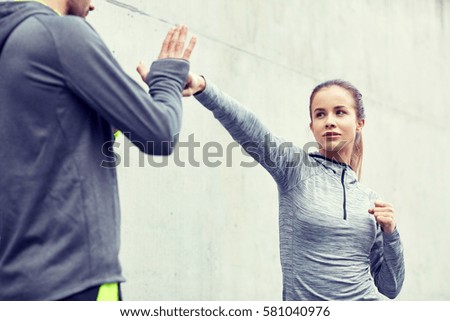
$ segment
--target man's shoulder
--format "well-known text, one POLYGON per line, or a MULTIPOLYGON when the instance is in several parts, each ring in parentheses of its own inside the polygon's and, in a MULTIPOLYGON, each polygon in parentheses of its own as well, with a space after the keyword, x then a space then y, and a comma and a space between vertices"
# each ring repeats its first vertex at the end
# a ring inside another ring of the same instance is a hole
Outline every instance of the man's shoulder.
POLYGON ((50 37, 57 41, 62 40, 69 42, 75 38, 86 38, 85 34, 93 34, 93 30, 84 19, 76 17, 64 16, 65 17, 49 15, 33 15, 21 23, 17 30, 21 36, 27 39, 41 39, 50 37))
POLYGON ((85 19, 74 16, 40 16, 36 18, 45 29, 45 31, 49 34, 57 48, 62 52, 69 51, 74 51, 97 50, 103 43, 97 33, 85 19))
POLYGON ((55 34, 62 33, 70 33, 74 35, 85 32, 92 32, 92 27, 87 23, 85 19, 79 17, 73 16, 48 16, 43 15, 34 17, 50 32, 55 34))

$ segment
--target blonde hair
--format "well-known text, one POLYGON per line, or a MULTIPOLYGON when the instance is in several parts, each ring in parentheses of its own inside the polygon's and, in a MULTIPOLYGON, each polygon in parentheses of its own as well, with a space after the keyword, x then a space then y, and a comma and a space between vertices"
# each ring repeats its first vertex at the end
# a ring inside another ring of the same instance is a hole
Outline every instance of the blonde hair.
MULTIPOLYGON (((312 92, 310 98, 310 116, 312 121, 312 113, 311 109, 313 100, 315 96, 320 90, 333 86, 338 86, 348 91, 352 96, 354 100, 355 106, 356 116, 358 121, 365 119, 365 113, 364 106, 361 93, 355 86, 348 82, 340 79, 335 79, 324 82, 316 86, 312 92)), ((350 165, 357 175, 359 181, 361 177, 363 154, 363 145, 362 134, 361 132, 357 132, 355 137, 353 149, 350 162, 350 165)))

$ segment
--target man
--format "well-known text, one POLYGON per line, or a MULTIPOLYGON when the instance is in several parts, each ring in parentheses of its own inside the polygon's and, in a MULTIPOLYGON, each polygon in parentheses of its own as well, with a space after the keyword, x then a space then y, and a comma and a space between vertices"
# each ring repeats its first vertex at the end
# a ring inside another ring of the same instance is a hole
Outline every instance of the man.
MULTIPOLYGON (((174 147, 174 138, 180 129, 182 112, 181 95, 189 70, 188 60, 195 45, 194 37, 184 51, 187 27, 173 28, 167 35, 158 60, 154 63, 145 79, 150 89, 149 94, 126 75, 98 35, 83 18, 94 8, 88 0, 48 0, 36 2, 0 2, 0 133, 2 140, 0 157, 0 300, 74 300, 119 299, 119 283, 124 281, 118 257, 120 213, 115 169, 101 167, 105 157, 112 158, 113 127, 119 129, 144 152, 150 154, 169 155, 174 147)), ((140 65, 139 72, 145 74, 140 65)))

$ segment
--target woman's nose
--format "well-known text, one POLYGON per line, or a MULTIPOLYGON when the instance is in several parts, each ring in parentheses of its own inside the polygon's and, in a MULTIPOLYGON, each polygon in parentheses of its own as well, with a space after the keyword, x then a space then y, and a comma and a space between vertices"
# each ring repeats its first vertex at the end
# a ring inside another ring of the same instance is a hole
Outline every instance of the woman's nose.
POLYGON ((328 117, 326 121, 326 126, 327 130, 329 128, 335 128, 336 126, 335 122, 333 118, 328 117))

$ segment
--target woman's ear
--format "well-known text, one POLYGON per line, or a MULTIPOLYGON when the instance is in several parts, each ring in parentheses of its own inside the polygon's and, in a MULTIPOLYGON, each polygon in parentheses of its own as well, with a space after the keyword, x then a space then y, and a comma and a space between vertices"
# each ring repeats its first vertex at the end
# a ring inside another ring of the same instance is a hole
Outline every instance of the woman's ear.
POLYGON ((312 124, 312 122, 310 122, 309 127, 311 131, 313 131, 312 124))
POLYGON ((365 119, 362 119, 358 121, 357 124, 356 130, 357 132, 361 132, 365 124, 365 119))

